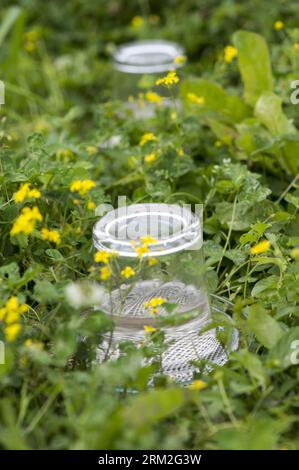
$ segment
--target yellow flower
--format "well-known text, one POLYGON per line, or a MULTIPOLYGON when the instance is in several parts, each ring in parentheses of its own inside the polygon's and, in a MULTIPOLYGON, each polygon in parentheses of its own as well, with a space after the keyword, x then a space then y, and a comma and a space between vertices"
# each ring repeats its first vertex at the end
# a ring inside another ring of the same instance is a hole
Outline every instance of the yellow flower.
POLYGON ((144 327, 144 331, 147 333, 153 333, 157 331, 157 329, 149 325, 145 325, 144 327))
POLYGON ((95 262, 100 263, 108 264, 109 260, 111 256, 111 254, 110 252, 102 251, 98 251, 94 256, 95 262))
POLYGON ((185 153, 183 148, 179 148, 178 150, 178 154, 181 158, 182 157, 186 154, 185 153))
POLYGON ((38 207, 34 206, 32 209, 28 207, 23 208, 19 216, 14 223, 10 233, 12 237, 21 233, 28 235, 34 231, 37 221, 42 221, 43 219, 38 207))
POLYGON ((216 140, 218 141, 215 141, 215 145, 214 143, 215 147, 219 148, 222 147, 223 144, 222 143, 220 140, 216 140))
POLYGON ((121 275, 127 279, 135 275, 135 271, 130 266, 126 266, 121 272, 121 275))
POLYGON ((110 269, 108 268, 110 267, 105 266, 100 269, 100 278, 102 281, 106 281, 110 279, 111 275, 112 274, 110 269))
POLYGON ((144 146, 147 143, 151 141, 156 141, 157 139, 155 135, 151 132, 149 132, 144 134, 143 134, 140 140, 140 146, 144 146))
POLYGON ((96 186, 96 183, 92 180, 87 180, 89 179, 85 180, 76 180, 72 182, 70 188, 71 192, 78 192, 80 196, 84 196, 92 189, 96 186))
POLYGON ((86 150, 89 155, 95 155, 97 152, 97 147, 92 145, 90 145, 86 147, 86 150))
POLYGON ((194 390, 199 391, 204 389, 208 386, 207 383, 201 380, 195 380, 195 381, 188 386, 188 387, 190 390, 194 390))
POLYGON ((41 233, 41 237, 43 240, 47 240, 54 243, 58 245, 61 243, 61 238, 60 233, 56 230, 49 230, 46 228, 42 228, 41 233))
POLYGON ((184 64, 186 61, 186 56, 180 55, 182 56, 178 56, 174 59, 174 63, 177 64, 184 64))
POLYGON ((295 51, 299 51, 299 43, 294 43, 293 47, 295 51))
POLYGON ((163 102, 163 98, 157 93, 152 91, 148 91, 145 95, 146 100, 152 103, 161 104, 163 102))
POLYGON ((0 321, 5 321, 5 327, 4 329, 6 337, 8 341, 13 341, 16 337, 21 329, 20 322, 20 314, 27 312, 29 307, 25 304, 19 304, 18 297, 14 296, 7 300, 5 307, 0 309, 0 321))
POLYGON ((299 259, 299 248, 297 247, 298 248, 294 248, 291 252, 291 256, 295 259, 299 259))
POLYGON ((15 323, 5 327, 5 334, 8 341, 10 342, 14 341, 17 336, 18 335, 21 328, 20 324, 19 323, 15 323))
POLYGON ((26 341, 25 339, 24 345, 29 348, 34 349, 40 350, 43 349, 43 343, 39 341, 35 341, 35 342, 31 339, 27 339, 26 341))
POLYGON ((251 248, 250 253, 256 255, 266 252, 269 250, 271 245, 269 241, 267 240, 262 240, 251 248))
POLYGON ((179 82, 179 78, 176 72, 177 71, 171 71, 164 77, 160 78, 156 81, 156 85, 164 85, 168 87, 178 83, 179 82))
POLYGON ((237 55, 237 49, 233 46, 229 45, 225 47, 224 52, 224 58, 227 63, 233 62, 232 61, 237 55))
POLYGON ((149 253, 150 251, 147 245, 143 245, 141 246, 136 248, 136 251, 138 255, 138 258, 142 258, 143 255, 149 253))
POLYGON ((146 155, 145 155, 144 159, 145 163, 149 164, 153 163, 157 160, 158 156, 156 152, 151 152, 153 153, 150 153, 146 155))
POLYGON ((140 240, 144 245, 155 244, 157 243, 157 240, 153 237, 149 235, 145 236, 140 237, 140 240))
POLYGON ((90 210, 94 210, 96 208, 96 204, 92 201, 88 201, 87 206, 88 209, 90 210))
POLYGON ((277 30, 282 30, 284 27, 284 23, 281 21, 279 20, 275 22, 274 25, 274 29, 277 30))
POLYGON ((20 187, 18 191, 13 194, 13 197, 16 203, 18 203, 30 198, 40 198, 41 194, 41 192, 35 188, 31 189, 30 184, 31 183, 23 183, 20 187))
POLYGON ((150 313, 152 314, 156 314, 159 312, 159 308, 157 308, 162 306, 162 305, 166 303, 166 299, 165 299, 161 297, 155 297, 157 298, 153 298, 149 301, 144 302, 144 307, 150 309, 150 313))
POLYGON ((153 266, 157 264, 158 262, 159 261, 155 258, 153 257, 149 257, 147 261, 149 266, 153 266))
POLYGON ((199 105, 203 105, 205 103, 205 99, 204 98, 193 93, 188 93, 187 96, 188 100, 193 103, 199 105))
POLYGON ((140 16, 134 16, 131 21, 131 25, 132 27, 137 29, 141 27, 144 23, 144 21, 142 17, 140 16))
POLYGON ((178 115, 176 111, 172 111, 170 115, 172 121, 173 119, 173 121, 177 120, 178 115))

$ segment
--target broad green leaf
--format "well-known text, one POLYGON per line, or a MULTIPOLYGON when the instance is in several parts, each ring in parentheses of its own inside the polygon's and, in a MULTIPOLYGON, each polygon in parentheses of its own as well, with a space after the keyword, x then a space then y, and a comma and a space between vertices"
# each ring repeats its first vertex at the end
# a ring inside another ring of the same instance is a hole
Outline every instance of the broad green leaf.
POLYGON ((264 295, 270 295, 270 291, 275 292, 277 292, 278 283, 279 281, 279 277, 275 275, 272 275, 263 279, 262 279, 256 283, 251 292, 252 297, 261 297, 264 295))
POLYGON ((213 117, 213 113, 221 116, 231 122, 240 122, 251 114, 250 108, 244 103, 240 97, 234 95, 230 95, 219 85, 211 81, 202 79, 191 79, 183 82, 180 89, 185 104, 191 106, 200 113, 205 114, 211 114, 213 117), (204 99, 204 104, 200 106, 195 104, 191 103, 188 97, 189 93, 192 93, 204 99))
POLYGON ((1 46, 5 38, 22 12, 22 9, 16 6, 12 6, 14 7, 9 8, 5 14, 2 22, 0 26, 0 46, 1 46))
POLYGON ((263 37, 255 33, 246 31, 238 31, 233 35, 233 40, 238 52, 238 60, 240 71, 244 85, 244 96, 245 100, 249 105, 254 106, 261 94, 268 91, 272 91, 273 87, 273 80, 269 52, 266 42, 263 37))
POLYGON ((248 308, 248 326, 250 331, 255 334, 256 338, 261 344, 270 349, 276 344, 283 334, 283 330, 278 322, 274 318, 267 314, 264 308, 261 305, 257 304, 248 308))
POLYGON ((277 136, 281 135, 295 132, 295 129, 290 120, 289 121, 282 109, 282 101, 280 97, 275 94, 271 92, 267 92, 260 96, 256 103, 254 112, 256 116, 268 129, 273 135, 277 136))

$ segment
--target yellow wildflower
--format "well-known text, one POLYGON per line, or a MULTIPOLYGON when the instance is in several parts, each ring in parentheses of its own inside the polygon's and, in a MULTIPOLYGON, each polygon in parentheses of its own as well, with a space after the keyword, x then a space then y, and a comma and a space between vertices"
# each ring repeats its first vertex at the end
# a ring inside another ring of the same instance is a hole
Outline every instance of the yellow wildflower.
POLYGON ((144 134, 143 134, 140 140, 140 146, 144 146, 147 143, 151 141, 156 141, 157 139, 155 135, 151 132, 149 132, 144 134))
POLYGON ((180 55, 182 56, 178 56, 174 59, 174 63, 180 65, 180 64, 184 64, 186 61, 186 56, 180 55))
POLYGON ((38 341, 33 341, 33 340, 29 338, 30 339, 25 340, 24 345, 29 348, 39 350, 43 349, 44 346, 42 342, 38 341))
POLYGON ((162 305, 166 303, 166 299, 165 299, 161 297, 155 297, 157 298, 153 298, 149 301, 144 302, 144 307, 150 309, 150 313, 152 314, 156 314, 159 312, 159 308, 157 308, 162 306, 162 305))
POLYGON ((156 85, 164 85, 168 87, 178 83, 179 82, 179 78, 176 72, 177 71, 171 71, 164 77, 160 78, 156 81, 156 85))
POLYGON ((41 237, 43 240, 47 240, 54 243, 58 245, 61 243, 61 238, 60 233, 56 230, 49 230, 46 228, 42 228, 41 233, 41 237))
POLYGON ((250 253, 254 255, 263 254, 261 253, 267 252, 270 248, 271 245, 269 241, 267 240, 262 240, 251 248, 250 253))
POLYGON ((193 93, 188 93, 187 96, 188 99, 191 103, 199 105, 203 105, 205 102, 205 101, 204 97, 199 96, 193 93))
POLYGON ((41 192, 35 188, 31 189, 30 183, 23 183, 20 187, 18 191, 13 194, 13 197, 16 203, 18 203, 30 198, 40 198, 41 194, 41 192))
POLYGON ((299 43, 294 43, 293 47, 295 51, 299 51, 299 43))
POLYGON ((188 386, 188 387, 190 390, 194 390, 199 391, 204 389, 208 386, 207 383, 201 380, 195 380, 195 381, 188 386))
POLYGON ((153 333, 157 331, 157 329, 149 325, 144 325, 144 331, 147 333, 153 333))
POLYGON ((146 155, 145 155, 144 159, 145 163, 149 164, 153 163, 157 160, 158 156, 156 152, 151 152, 153 153, 150 153, 146 155))
POLYGON ((87 206, 88 209, 90 210, 94 210, 96 208, 96 204, 92 201, 88 201, 87 206))
POLYGON ((28 306, 25 304, 19 304, 18 297, 14 296, 7 300, 5 307, 0 309, 0 321, 5 320, 5 327, 4 329, 6 337, 8 341, 13 341, 16 337, 21 329, 20 322, 20 315, 28 311, 28 306))
POLYGON ((131 25, 132 27, 137 29, 141 27, 144 23, 144 21, 142 17, 140 16, 134 16, 131 21, 131 25))
POLYGON ((121 271, 121 275, 127 279, 135 275, 135 272, 133 268, 129 266, 127 266, 121 271))
POLYGON ((110 269, 108 268, 110 267, 105 266, 100 269, 100 278, 102 281, 106 281, 110 279, 111 275, 112 274, 110 269))
POLYGON ((274 25, 274 29, 277 30, 282 30, 284 27, 284 23, 281 21, 279 20, 275 22, 274 25))
POLYGON ((15 324, 7 325, 4 330, 7 340, 10 342, 14 341, 17 336, 18 335, 21 328, 20 324, 18 323, 13 323, 15 324))
POLYGON ((140 240, 144 245, 155 244, 157 243, 157 240, 153 237, 149 235, 145 236, 140 237, 140 240))
POLYGON ((171 120, 175 121, 176 120, 177 120, 178 115, 176 111, 172 111, 170 115, 171 120))
POLYGON ((19 216, 14 223, 10 233, 12 237, 21 233, 28 235, 34 231, 37 221, 42 221, 43 219, 38 207, 34 206, 32 209, 28 207, 23 208, 19 216))
POLYGON ((157 264, 158 262, 159 261, 155 258, 153 257, 149 257, 147 261, 149 266, 153 266, 157 264))
POLYGON ((138 255, 138 258, 142 258, 143 255, 149 253, 150 251, 147 245, 143 245, 141 246, 136 248, 136 251, 138 255))
POLYGON ((163 98, 157 93, 152 91, 148 91, 145 95, 146 100, 152 103, 161 104, 163 102, 163 98))
POLYGON ((295 259, 299 259, 299 248, 297 247, 298 248, 294 248, 291 252, 291 256, 295 259))
POLYGON ((86 147, 86 150, 89 155, 95 155, 97 152, 97 147, 92 145, 90 145, 86 147))
POLYGON ((237 55, 237 49, 233 46, 229 45, 225 47, 224 52, 224 58, 227 63, 233 62, 232 61, 237 55))
POLYGON ((108 264, 109 260, 112 256, 113 254, 109 252, 102 250, 100 251, 98 251, 94 256, 95 262, 100 263, 108 264))
POLYGON ((72 182, 70 188, 71 192, 78 192, 80 196, 84 196, 92 189, 96 186, 96 184, 93 180, 89 180, 87 179, 85 180, 76 180, 72 182))

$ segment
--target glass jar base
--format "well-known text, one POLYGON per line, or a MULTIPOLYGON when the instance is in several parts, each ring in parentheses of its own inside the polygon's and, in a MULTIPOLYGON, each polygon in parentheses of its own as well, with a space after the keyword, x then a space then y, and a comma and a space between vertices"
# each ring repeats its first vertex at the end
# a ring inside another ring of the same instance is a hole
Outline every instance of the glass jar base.
POLYGON ((116 324, 112 334, 105 335, 103 342, 97 350, 97 359, 101 362, 106 359, 115 360, 121 356, 119 344, 125 341, 132 341, 138 346, 144 342, 146 333, 144 329, 146 325, 155 326, 155 316, 167 317, 167 311, 162 307, 157 315, 151 314, 143 304, 154 298, 159 297, 165 298, 168 302, 177 304, 176 315, 186 315, 187 320, 179 324, 163 326, 167 348, 162 354, 161 361, 161 371, 175 381, 183 384, 191 381, 195 372, 200 369, 191 362, 205 361, 201 371, 206 373, 212 370, 213 364, 222 366, 228 359, 228 351, 217 338, 218 329, 214 328, 200 334, 201 330, 207 326, 212 320, 207 294, 192 285, 187 285, 179 281, 173 281, 165 283, 159 280, 138 281, 129 293, 127 285, 113 291, 110 296, 105 299, 101 309, 112 316, 116 324), (196 312, 196 317, 192 317, 192 312, 196 312))

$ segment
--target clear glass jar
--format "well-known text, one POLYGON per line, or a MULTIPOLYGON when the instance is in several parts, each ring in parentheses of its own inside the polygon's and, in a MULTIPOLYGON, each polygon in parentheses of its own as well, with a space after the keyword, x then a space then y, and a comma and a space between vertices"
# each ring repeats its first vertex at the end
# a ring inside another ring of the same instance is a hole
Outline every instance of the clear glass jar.
POLYGON ((165 92, 164 87, 156 87, 156 80, 167 72, 181 67, 183 63, 176 63, 175 58, 184 56, 184 49, 176 43, 163 40, 141 40, 134 42, 124 44, 117 48, 113 55, 113 65, 115 70, 114 77, 114 82, 115 98, 123 101, 127 101, 129 97, 137 98, 140 93, 144 93, 150 90, 157 92, 161 95, 165 92))
POLYGON ((189 382, 196 368, 190 365, 190 361, 208 360, 221 365, 227 360, 227 352, 218 339, 216 329, 211 329, 200 335, 198 333, 212 321, 211 311, 205 281, 201 212, 201 207, 197 216, 188 208, 173 204, 158 204, 150 203, 126 206, 109 212, 97 222, 93 230, 94 245, 100 253, 106 264, 102 265, 107 293, 99 307, 116 322, 112 338, 108 338, 99 350, 99 359, 109 356, 113 358, 119 355, 118 343, 129 339, 138 344, 143 341, 147 332, 157 328, 163 329, 168 346, 162 357, 162 370, 178 382, 189 382))

